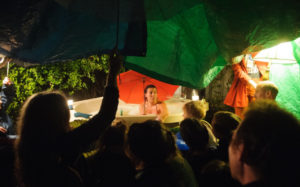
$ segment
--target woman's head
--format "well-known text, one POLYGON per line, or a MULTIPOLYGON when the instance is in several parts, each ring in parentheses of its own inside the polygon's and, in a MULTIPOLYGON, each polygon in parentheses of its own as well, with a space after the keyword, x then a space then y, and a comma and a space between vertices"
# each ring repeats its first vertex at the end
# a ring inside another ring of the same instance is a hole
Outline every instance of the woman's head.
POLYGON ((183 139, 190 148, 192 150, 205 150, 208 148, 209 136, 208 131, 205 124, 203 123, 207 123, 203 120, 199 120, 190 118, 185 118, 180 124, 180 132, 183 139))
POLYGON ((157 103, 157 88, 153 85, 148 85, 144 90, 144 97, 145 101, 152 103, 157 103))
POLYGON ((161 126, 160 122, 153 120, 149 120, 142 123, 136 123, 131 126, 128 133, 128 146, 129 152, 136 160, 136 162, 142 161, 145 166, 150 165, 160 164, 171 158, 176 155, 176 151, 177 151, 174 138, 171 132, 165 128, 161 126))
POLYGON ((39 139, 47 141, 54 140, 58 136, 68 131, 70 127, 69 126, 69 121, 70 115, 65 96, 59 92, 41 92, 30 97, 24 104, 21 111, 18 123, 18 134, 20 135, 20 139, 25 139, 21 141, 26 141, 27 138, 31 139, 35 138, 37 142, 39 139))
POLYGON ((205 118, 207 112, 209 107, 207 102, 203 99, 202 100, 196 101, 191 101, 187 103, 183 106, 183 110, 184 114, 183 115, 184 118, 195 118, 200 120, 205 118))
POLYGON ((15 147, 16 149, 16 171, 18 174, 18 180, 23 181, 29 184, 34 184, 41 168, 47 167, 44 165, 53 166, 53 161, 57 160, 59 155, 52 149, 55 149, 54 144, 58 137, 70 130, 69 121, 70 116, 66 98, 62 93, 56 92, 41 92, 34 95, 27 99, 21 110, 19 120, 17 124, 19 137, 16 141, 15 147))

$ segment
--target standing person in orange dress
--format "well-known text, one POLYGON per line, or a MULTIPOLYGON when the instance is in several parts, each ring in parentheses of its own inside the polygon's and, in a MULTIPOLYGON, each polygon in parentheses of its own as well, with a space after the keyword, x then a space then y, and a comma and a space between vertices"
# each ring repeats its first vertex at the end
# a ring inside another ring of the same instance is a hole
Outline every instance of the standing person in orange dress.
POLYGON ((144 90, 144 103, 141 103, 139 107, 139 111, 141 115, 153 114, 157 115, 156 121, 157 120, 161 121, 163 122, 166 118, 168 115, 168 110, 166 104, 163 102, 158 100, 157 95, 157 88, 153 85, 148 85, 144 90))
POLYGON ((269 77, 268 71, 269 67, 269 62, 254 61, 251 55, 247 54, 234 58, 232 67, 234 72, 234 79, 232 84, 230 88, 224 101, 224 105, 225 104, 229 106, 234 107, 236 114, 242 118, 243 118, 243 114, 244 108, 248 106, 248 104, 254 101, 255 89, 258 82, 262 80, 267 80, 269 77))

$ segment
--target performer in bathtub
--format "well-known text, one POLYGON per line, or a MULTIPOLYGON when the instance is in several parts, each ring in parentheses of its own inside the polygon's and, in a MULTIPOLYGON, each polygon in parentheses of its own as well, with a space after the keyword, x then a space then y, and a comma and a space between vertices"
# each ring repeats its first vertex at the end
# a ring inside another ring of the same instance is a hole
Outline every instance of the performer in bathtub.
POLYGON ((144 102, 140 104, 139 109, 140 114, 143 115, 152 114, 156 114, 157 116, 157 118, 156 119, 163 122, 166 118, 168 115, 168 110, 166 104, 163 102, 158 100, 157 95, 157 88, 153 85, 148 85, 144 90, 144 102))

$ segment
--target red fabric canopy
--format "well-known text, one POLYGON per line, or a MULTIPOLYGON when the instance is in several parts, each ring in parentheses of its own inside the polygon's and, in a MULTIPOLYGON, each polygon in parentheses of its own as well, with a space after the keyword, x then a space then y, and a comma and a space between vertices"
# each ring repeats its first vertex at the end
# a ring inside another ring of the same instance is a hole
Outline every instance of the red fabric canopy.
POLYGON ((139 73, 131 70, 120 74, 120 79, 118 79, 118 84, 120 96, 120 99, 127 103, 133 103, 137 104, 145 102, 144 101, 144 90, 146 86, 151 84, 155 86, 157 88, 158 100, 163 101, 170 97, 172 97, 174 93, 179 86, 177 85, 173 85, 159 81, 155 79, 139 73))

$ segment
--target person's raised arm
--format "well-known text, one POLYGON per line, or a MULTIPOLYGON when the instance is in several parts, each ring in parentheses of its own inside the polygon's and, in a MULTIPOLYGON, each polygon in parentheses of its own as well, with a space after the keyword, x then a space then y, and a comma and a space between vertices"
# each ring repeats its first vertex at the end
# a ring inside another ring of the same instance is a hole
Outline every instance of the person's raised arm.
POLYGON ((246 66, 245 62, 241 61, 240 63, 233 64, 232 67, 235 77, 239 77, 237 78, 245 84, 249 84, 253 87, 256 88, 257 85, 251 78, 242 68, 243 65, 246 66))
POLYGON ((119 52, 113 52, 110 56, 110 70, 107 79, 106 86, 110 86, 118 88, 117 87, 117 76, 120 72, 120 70, 122 66, 123 58, 122 56, 117 53, 119 52))
POLYGON ((104 129, 111 124, 112 121, 114 120, 118 105, 119 91, 118 92, 117 81, 117 77, 120 71, 122 64, 122 56, 121 56, 116 52, 114 52, 114 53, 110 55, 109 72, 107 78, 105 90, 100 110, 93 118, 89 120, 89 123, 93 123, 101 118, 101 122, 104 123, 100 126, 98 125, 100 129, 99 130, 104 129))
MULTIPOLYGON (((62 142, 60 149, 64 153, 66 157, 72 157, 76 156, 83 151, 94 141, 100 136, 107 127, 111 124, 115 117, 118 105, 119 93, 117 85, 117 75, 119 74, 122 64, 122 57, 115 53, 110 57, 110 68, 109 73, 107 77, 107 81, 105 90, 101 106, 99 112, 95 116, 85 123, 70 132, 60 140, 62 142)), ((72 161, 72 158, 67 159, 72 161)))
POLYGON ((97 118, 97 115, 106 117, 106 120, 110 121, 109 124, 114 120, 118 105, 119 93, 117 85, 117 77, 120 72, 121 66, 122 68, 122 63, 123 57, 121 56, 116 52, 115 52, 110 56, 110 60, 109 69, 110 67, 109 73, 107 77, 106 86, 103 98, 101 107, 99 113, 93 118, 97 118))
POLYGON ((247 73, 243 70, 241 66, 243 65, 241 65, 242 61, 241 63, 233 64, 232 67, 234 74, 235 77, 237 77, 243 82, 247 84, 251 79, 247 73))

